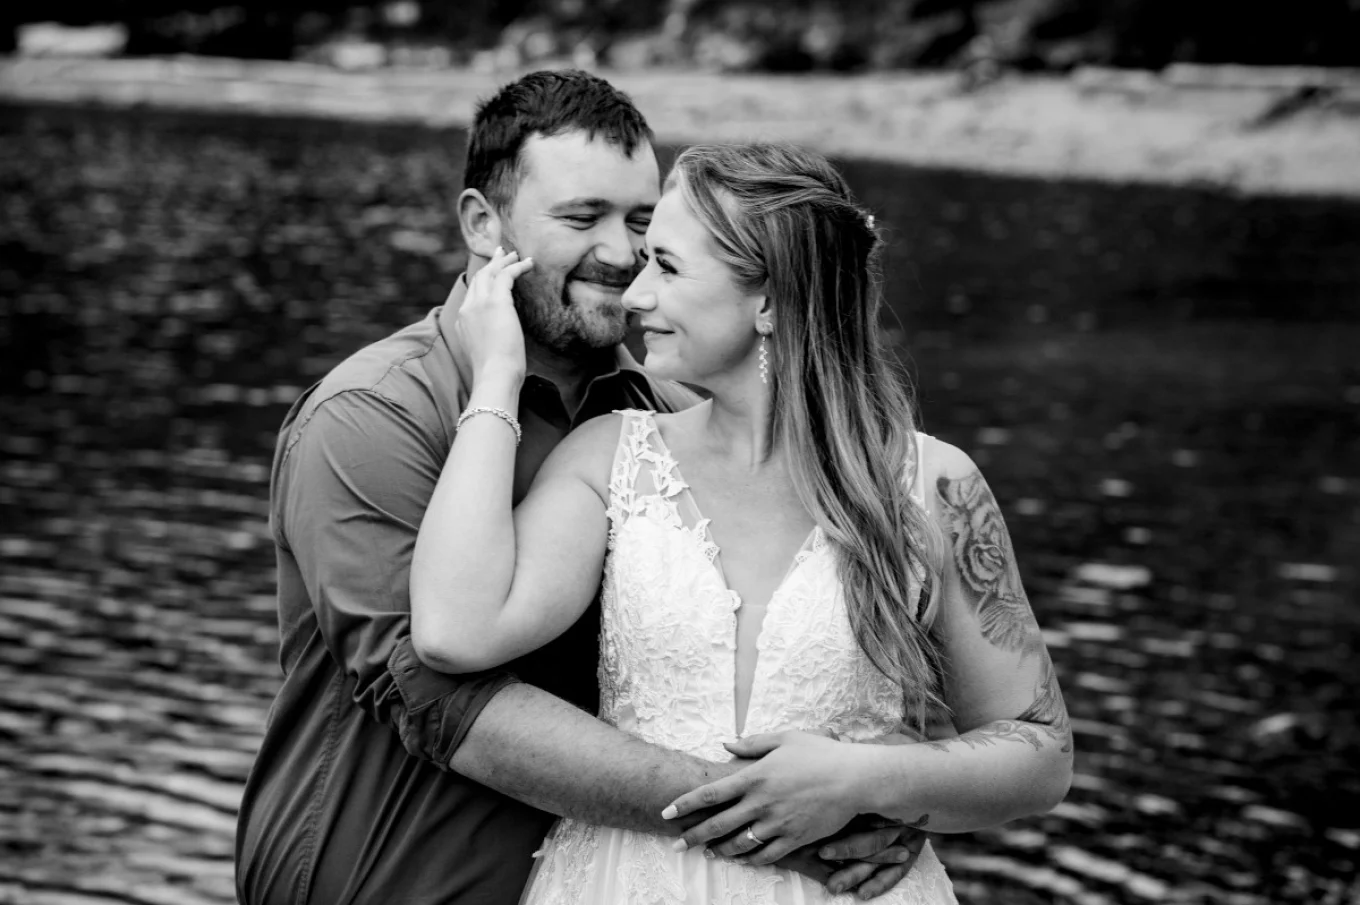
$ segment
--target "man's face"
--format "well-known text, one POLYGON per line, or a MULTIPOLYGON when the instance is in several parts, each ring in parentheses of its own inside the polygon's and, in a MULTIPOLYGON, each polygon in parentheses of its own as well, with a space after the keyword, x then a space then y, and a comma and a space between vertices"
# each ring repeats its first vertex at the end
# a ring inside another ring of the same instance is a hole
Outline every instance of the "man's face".
POLYGON ((659 171, 652 146, 642 143, 631 156, 601 138, 588 139, 584 132, 574 131, 550 137, 530 136, 521 151, 521 176, 514 198, 502 222, 505 247, 535 260, 533 270, 515 280, 514 296, 527 337, 549 351, 572 358, 621 343, 627 330, 626 312, 621 303, 623 293, 641 269, 639 251, 659 195, 659 171))

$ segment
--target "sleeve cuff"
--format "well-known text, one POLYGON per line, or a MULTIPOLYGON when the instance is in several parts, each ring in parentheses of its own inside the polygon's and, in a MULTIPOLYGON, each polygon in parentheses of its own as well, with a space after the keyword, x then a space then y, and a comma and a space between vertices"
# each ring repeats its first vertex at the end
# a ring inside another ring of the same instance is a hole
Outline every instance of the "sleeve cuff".
POLYGON ((405 747, 412 755, 428 760, 441 769, 447 770, 450 760, 484 707, 502 689, 522 681, 515 675, 505 670, 457 675, 444 674, 426 667, 416 655, 411 640, 407 636, 397 644, 389 660, 389 669, 404 705, 399 734, 405 747))

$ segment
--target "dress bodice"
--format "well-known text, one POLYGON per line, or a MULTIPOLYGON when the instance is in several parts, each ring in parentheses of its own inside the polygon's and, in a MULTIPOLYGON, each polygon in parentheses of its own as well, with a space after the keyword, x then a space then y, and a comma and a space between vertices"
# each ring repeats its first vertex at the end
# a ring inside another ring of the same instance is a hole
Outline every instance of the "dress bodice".
MULTIPOLYGON (((624 418, 610 482, 610 537, 604 575, 600 674, 601 718, 648 741, 707 759, 728 759, 721 741, 737 735, 734 693, 738 596, 728 589, 715 560, 719 552, 651 413, 628 411, 624 418)), ((866 739, 898 730, 903 718, 903 691, 868 661, 851 630, 832 546, 816 528, 770 599, 756 643, 757 658, 743 733, 752 734, 790 729, 831 729, 847 740, 866 739)))
MULTIPOLYGON (((601 719, 654 744, 713 760, 729 760, 721 741, 735 736, 737 595, 729 590, 715 561, 719 552, 650 412, 625 411, 610 483, 610 530, 603 585, 600 673, 601 719)), ((817 528, 799 552, 769 602, 756 643, 757 659, 745 723, 746 734, 793 729, 833 729, 845 740, 862 740, 893 732, 902 724, 903 692, 873 666, 857 644, 850 626, 832 547, 817 528)), ((523 905, 837 905, 859 901, 851 895, 832 896, 821 885, 784 869, 705 859, 698 848, 676 853, 668 837, 563 819, 546 842, 523 905)), ((928 842, 908 878, 877 900, 887 905, 958 905, 946 873, 928 842)), ((920 617, 920 582, 916 581, 913 602, 920 617)), ((921 503, 919 476, 913 494, 921 503)))

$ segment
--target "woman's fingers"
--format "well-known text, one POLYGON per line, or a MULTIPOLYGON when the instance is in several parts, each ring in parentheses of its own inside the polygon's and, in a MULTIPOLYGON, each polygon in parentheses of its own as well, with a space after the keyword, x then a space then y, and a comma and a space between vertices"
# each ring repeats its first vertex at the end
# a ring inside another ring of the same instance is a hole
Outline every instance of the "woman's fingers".
MULTIPOLYGON (((750 778, 744 775, 745 771, 741 771, 697 788, 675 800, 661 812, 662 818, 668 820, 687 815, 699 810, 740 798, 750 787, 750 778)), ((738 828, 743 824, 736 824, 729 827, 725 832, 706 837, 706 839, 724 835, 738 828)), ((713 818, 698 826, 710 823, 718 818, 713 818)), ((726 811, 717 817, 725 817, 730 812, 726 811)), ((686 839, 694 830, 692 829, 685 834, 686 839)))
MULTIPOLYGON (((740 803, 709 818, 685 831, 673 846, 678 852, 690 848, 698 848, 713 840, 720 839, 730 842, 726 837, 733 836, 743 830, 761 816, 753 807, 740 803)), ((746 849, 736 849, 729 847, 725 851, 743 851, 746 849)))
POLYGON ((533 258, 527 258, 521 261, 515 261, 504 266, 495 276, 495 280, 507 290, 506 298, 509 298, 508 289, 520 275, 533 268, 533 258))
POLYGON ((518 253, 513 250, 507 252, 498 246, 493 253, 487 264, 480 269, 476 276, 485 280, 491 280, 508 264, 517 258, 518 253))
POLYGON ((800 847, 785 837, 778 837, 750 853, 744 859, 747 864, 754 865, 769 865, 777 862, 800 847))
POLYGON ((741 738, 731 742, 725 742, 724 747, 730 752, 738 757, 749 759, 755 759, 763 756, 779 747, 784 742, 783 733, 764 733, 741 738))
POLYGON ((478 270, 472 278, 474 282, 481 282, 487 284, 493 284, 509 271, 511 280, 532 266, 531 259, 519 260, 519 252, 512 250, 507 252, 498 246, 493 253, 488 263, 478 270))
MULTIPOLYGON (((752 822, 738 832, 716 844, 709 845, 709 850, 723 858, 748 860, 746 856, 759 854, 776 841, 776 831, 771 828, 763 828, 756 822, 752 822)), ((792 851, 794 847, 785 845, 779 857, 792 851)))

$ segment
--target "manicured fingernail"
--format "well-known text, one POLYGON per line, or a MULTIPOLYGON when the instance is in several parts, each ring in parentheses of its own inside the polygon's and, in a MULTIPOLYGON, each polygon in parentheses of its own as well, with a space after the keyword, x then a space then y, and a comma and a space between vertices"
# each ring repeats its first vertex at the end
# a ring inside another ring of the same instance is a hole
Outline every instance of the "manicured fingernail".
POLYGON ((712 860, 716 858, 715 853, 711 850, 707 848, 703 850, 703 854, 706 859, 712 860))
POLYGON ((689 847, 686 841, 682 837, 672 844, 672 850, 676 852, 685 852, 689 847))
POLYGON ((670 820, 675 818, 678 814, 678 810, 675 805, 668 805, 661 813, 662 818, 665 820, 670 820))
POLYGON ((829 847, 821 849, 818 853, 819 857, 825 860, 841 860, 838 855, 836 849, 829 847))
POLYGON ((833 883, 828 886, 828 891, 834 895, 838 895, 844 891, 845 887, 842 883, 836 882, 838 883, 833 883))

